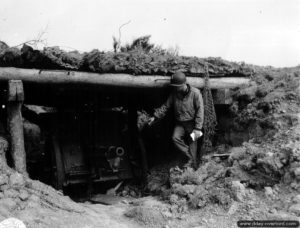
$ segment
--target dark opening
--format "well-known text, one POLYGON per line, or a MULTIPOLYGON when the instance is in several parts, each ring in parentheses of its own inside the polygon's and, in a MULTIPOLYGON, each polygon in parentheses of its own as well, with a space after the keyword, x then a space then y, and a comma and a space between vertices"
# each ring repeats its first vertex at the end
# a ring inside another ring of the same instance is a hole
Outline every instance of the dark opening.
MULTIPOLYGON (((168 89, 133 89, 106 87, 102 88, 94 86, 48 85, 24 84, 25 100, 23 109, 25 142, 28 172, 32 179, 37 179, 56 188, 61 189, 72 197, 79 198, 84 194, 97 193, 105 193, 107 189, 122 181, 141 181, 144 173, 141 149, 138 138, 142 138, 146 148, 148 168, 174 160, 183 160, 186 158, 174 149, 171 139, 174 125, 174 121, 171 114, 151 127, 145 127, 141 133, 137 127, 137 111, 142 110, 152 114, 154 107, 158 107, 166 100, 169 93, 168 89)), ((226 141, 226 131, 231 117, 227 105, 216 105, 216 111, 218 118, 218 126, 217 133, 214 143, 226 141)), ((3 134, 7 134, 6 130, 6 111, 4 105, 0 112, 3 134)), ((1 104, 6 105, 5 96, 1 96, 1 104)), ((3 94, 7 93, 4 85, 0 90, 3 94)))

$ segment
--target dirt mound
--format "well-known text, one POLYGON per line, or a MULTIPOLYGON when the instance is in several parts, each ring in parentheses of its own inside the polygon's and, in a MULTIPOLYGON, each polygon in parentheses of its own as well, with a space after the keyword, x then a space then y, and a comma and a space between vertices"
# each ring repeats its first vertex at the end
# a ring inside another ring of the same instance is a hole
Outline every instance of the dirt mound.
POLYGON ((5 157, 5 153, 8 147, 8 143, 6 139, 0 136, 0 219, 5 218, 14 214, 18 211, 23 210, 29 208, 40 206, 53 209, 54 210, 58 209, 78 213, 83 212, 82 208, 67 197, 63 196, 62 194, 51 187, 44 184, 38 181, 32 180, 25 175, 25 176, 17 172, 12 169, 7 165, 5 157))
POLYGON ((59 209, 78 213, 83 212, 82 208, 78 205, 52 188, 40 182, 31 180, 16 172, 11 171, 5 173, 1 171, 0 180, 0 187, 1 191, 0 196, 0 220, 6 217, 10 216, 14 214, 18 211, 23 210, 27 208, 32 208, 40 206, 47 208, 50 208, 55 210, 59 209))
POLYGON ((258 143, 270 139, 276 132, 283 131, 295 125, 297 121, 297 113, 299 113, 300 95, 299 79, 300 75, 300 67, 287 69, 262 68, 254 74, 253 79, 250 86, 237 90, 234 94, 234 101, 231 107, 231 112, 233 119, 229 132, 231 131, 237 134, 245 135, 244 141, 251 139, 258 143))
POLYGON ((202 208, 206 206, 211 203, 220 204, 226 208, 230 206, 232 199, 233 195, 230 189, 230 180, 225 178, 226 172, 226 168, 222 165, 212 161, 207 163, 196 171, 192 169, 188 169, 184 171, 176 168, 170 170, 171 195, 170 195, 169 199, 172 204, 177 204, 176 196, 178 196, 179 202, 182 198, 186 200, 188 205, 194 208, 202 208))
POLYGON ((135 220, 143 225, 147 225, 151 227, 163 227, 161 226, 165 223, 165 219, 163 216, 160 211, 150 207, 149 207, 138 206, 134 207, 125 213, 125 217, 126 216, 130 218, 134 218, 135 220))
POLYGON ((26 44, 20 49, 13 47, 9 48, 5 43, 1 42, 0 51, 0 67, 38 68, 39 69, 57 69, 74 70, 103 73, 129 73, 135 75, 141 74, 150 75, 169 75, 178 70, 182 70, 191 76, 203 76, 205 71, 205 65, 207 64, 211 75, 218 76, 225 76, 236 75, 249 76, 253 73, 252 69, 243 64, 231 62, 218 58, 203 58, 179 56, 167 53, 157 52, 155 48, 151 51, 138 48, 124 52, 103 52, 96 50, 86 53, 81 54, 77 51, 67 52, 62 50, 58 47, 47 47, 42 50, 36 50, 26 44))
POLYGON ((168 219, 169 219, 173 216, 170 212, 170 207, 166 204, 153 197, 144 197, 133 202, 133 205, 125 212, 125 216, 133 219, 142 225, 146 225, 148 227, 162 227, 166 224, 168 219))
MULTIPOLYGON (((244 140, 249 142, 243 145, 244 149, 240 151, 240 154, 231 154, 231 162, 239 164, 239 169, 245 172, 249 175, 263 177, 264 181, 263 185, 270 185, 283 179, 287 181, 290 176, 294 177, 293 173, 290 169, 295 166, 299 158, 299 149, 296 145, 299 141, 299 137, 300 89, 299 79, 300 75, 300 69, 298 67, 289 69, 261 68, 254 77, 251 86, 240 90, 236 92, 233 105, 231 107, 233 118, 233 122, 230 131, 242 135, 248 133, 244 140)), ((242 173, 237 170, 233 172, 242 173)))
POLYGON ((236 145, 218 145, 213 148, 212 153, 203 157, 202 162, 197 170, 189 169, 183 170, 174 166, 154 167, 150 173, 149 180, 149 190, 154 193, 160 193, 171 204, 181 208, 188 206, 192 208, 203 208, 210 204, 216 204, 226 209, 230 207, 234 201, 242 202, 246 199, 250 199, 254 191, 263 190, 267 192, 274 186, 281 183, 287 184, 292 189, 300 191, 300 150, 299 146, 300 140, 300 90, 299 84, 300 68, 295 68, 289 71, 270 68, 262 68, 253 78, 251 86, 235 91, 233 103, 231 107, 231 124, 228 130, 229 134, 228 138, 232 137, 231 142, 235 141, 235 135, 247 135, 236 145), (214 154, 228 154, 228 157, 214 156, 214 154))

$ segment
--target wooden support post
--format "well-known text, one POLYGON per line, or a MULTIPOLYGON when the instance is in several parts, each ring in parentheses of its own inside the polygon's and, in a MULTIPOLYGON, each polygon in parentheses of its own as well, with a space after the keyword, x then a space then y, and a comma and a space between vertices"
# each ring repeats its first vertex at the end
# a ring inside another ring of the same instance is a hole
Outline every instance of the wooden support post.
POLYGON ((24 94, 22 81, 18 80, 10 80, 8 83, 8 103, 7 107, 8 117, 8 129, 10 134, 11 140, 11 152, 14 164, 15 170, 23 174, 27 175, 26 166, 26 155, 25 151, 24 142, 23 121, 21 111, 24 98, 24 94))
POLYGON ((5 138, 1 136, 0 137, 0 171, 3 172, 9 169, 8 168, 6 157, 6 152, 8 148, 8 143, 6 139, 7 138, 5 138))

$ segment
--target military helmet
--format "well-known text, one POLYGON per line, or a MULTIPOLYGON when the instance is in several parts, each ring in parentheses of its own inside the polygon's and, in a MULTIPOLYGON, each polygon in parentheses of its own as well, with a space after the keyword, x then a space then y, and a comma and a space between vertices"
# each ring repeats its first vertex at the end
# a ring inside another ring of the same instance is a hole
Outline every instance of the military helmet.
POLYGON ((184 73, 179 71, 178 71, 174 73, 171 78, 170 85, 171 86, 181 86, 185 84, 186 84, 186 77, 184 73))

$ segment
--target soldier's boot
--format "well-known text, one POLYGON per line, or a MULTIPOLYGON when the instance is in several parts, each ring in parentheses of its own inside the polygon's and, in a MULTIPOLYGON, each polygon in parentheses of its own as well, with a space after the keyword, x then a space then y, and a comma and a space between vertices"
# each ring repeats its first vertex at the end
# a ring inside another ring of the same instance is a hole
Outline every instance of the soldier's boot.
POLYGON ((188 159, 187 164, 186 162, 183 166, 184 168, 191 167, 192 167, 193 163, 193 158, 189 152, 190 151, 181 151, 188 159))

